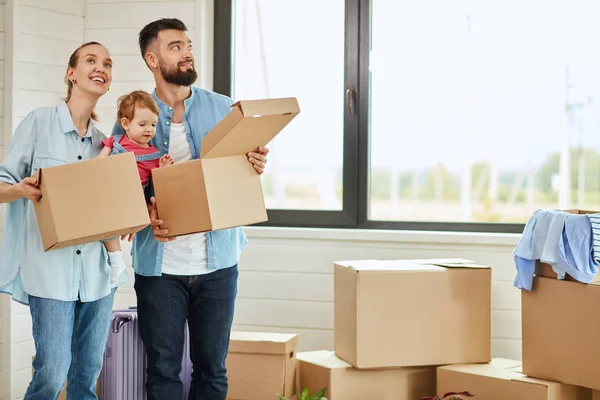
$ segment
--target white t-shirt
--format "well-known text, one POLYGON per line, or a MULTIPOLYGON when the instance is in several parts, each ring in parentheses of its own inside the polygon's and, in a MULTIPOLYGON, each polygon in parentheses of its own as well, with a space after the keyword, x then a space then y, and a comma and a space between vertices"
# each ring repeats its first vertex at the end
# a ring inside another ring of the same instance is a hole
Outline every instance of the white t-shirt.
MULTIPOLYGON (((209 273, 207 262, 206 237, 205 233, 199 233, 178 237, 173 241, 164 243, 164 250, 162 270, 163 273, 173 275, 196 275, 209 273)), ((175 163, 185 162, 192 159, 191 153, 186 135, 185 127, 183 124, 171 123, 169 153, 175 163)))

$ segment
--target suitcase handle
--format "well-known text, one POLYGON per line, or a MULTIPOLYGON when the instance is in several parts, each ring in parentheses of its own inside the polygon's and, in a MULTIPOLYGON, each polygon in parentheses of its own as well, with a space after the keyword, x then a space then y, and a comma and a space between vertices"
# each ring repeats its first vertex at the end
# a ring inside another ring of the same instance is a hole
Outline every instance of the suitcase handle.
POLYGON ((129 314, 123 313, 121 314, 115 314, 112 323, 112 332, 115 333, 119 333, 120 330, 123 325, 132 320, 132 316, 129 314))

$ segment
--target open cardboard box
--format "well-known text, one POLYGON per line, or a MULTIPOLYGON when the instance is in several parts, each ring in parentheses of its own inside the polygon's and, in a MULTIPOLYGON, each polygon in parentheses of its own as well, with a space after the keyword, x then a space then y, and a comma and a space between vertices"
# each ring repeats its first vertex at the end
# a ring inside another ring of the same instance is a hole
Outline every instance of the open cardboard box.
POLYGON ((267 216, 260 176, 247 159, 246 154, 268 144, 300 111, 296 98, 277 98, 273 99, 240 101, 234 104, 229 114, 222 120, 203 138, 199 159, 152 170, 152 177, 159 218, 163 221, 162 228, 170 230, 168 236, 176 236, 248 225, 266 221, 267 216))
MULTIPOLYGON (((551 264, 541 262, 538 260, 535 267, 535 275, 539 276, 543 276, 557 279, 557 275, 552 268, 551 264)), ((585 210, 577 209, 566 209, 562 211, 572 214, 580 215, 593 214, 599 213, 597 211, 585 210)), ((568 274, 565 274, 565 280, 579 282, 568 274)), ((600 273, 593 279, 592 283, 600 282, 600 273)))
POLYGON ((34 206, 43 245, 45 251, 83 244, 138 232, 150 223, 147 206, 145 201, 134 154, 126 153, 107 157, 102 157, 84 161, 46 167, 33 165, 37 170, 33 175, 37 180, 43 196, 34 206))

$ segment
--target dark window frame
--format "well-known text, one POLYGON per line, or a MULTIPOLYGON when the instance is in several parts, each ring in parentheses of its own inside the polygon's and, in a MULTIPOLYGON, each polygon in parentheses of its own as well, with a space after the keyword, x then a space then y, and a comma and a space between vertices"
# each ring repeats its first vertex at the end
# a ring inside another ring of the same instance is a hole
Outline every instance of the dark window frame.
MULTIPOLYGON (((417 231, 477 232, 486 233, 522 233, 525 224, 421 221, 381 221, 368 219, 369 193, 369 107, 369 92, 370 12, 371 0, 346 0, 345 37, 345 67, 344 88, 340 92, 346 106, 344 110, 343 191, 343 207, 342 211, 328 210, 267 210, 269 221, 256 225, 263 226, 372 229, 417 231), (353 98, 355 113, 349 113, 348 97, 353 98), (347 96, 350 88, 354 89, 354 96, 347 96)), ((214 65, 213 88, 215 92, 230 96, 232 91, 232 55, 234 46, 232 31, 234 26, 233 15, 233 0, 220 0, 215 2, 214 11, 214 65)))

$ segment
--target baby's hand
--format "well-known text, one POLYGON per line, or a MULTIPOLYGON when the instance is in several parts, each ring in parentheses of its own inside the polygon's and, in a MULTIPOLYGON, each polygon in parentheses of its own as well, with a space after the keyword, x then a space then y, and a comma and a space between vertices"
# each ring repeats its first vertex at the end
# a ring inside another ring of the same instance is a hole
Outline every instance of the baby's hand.
POLYGON ((162 156, 159 161, 159 167, 163 167, 168 166, 174 164, 174 163, 170 155, 166 154, 162 156))

